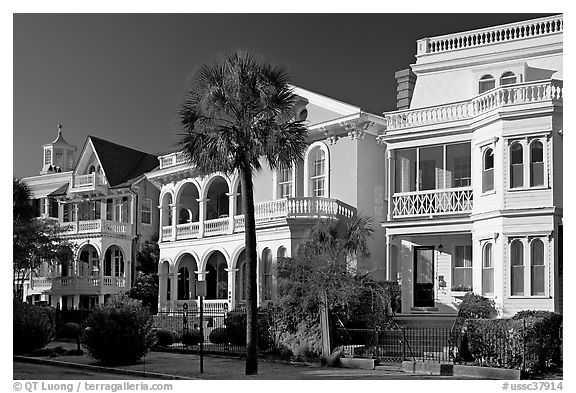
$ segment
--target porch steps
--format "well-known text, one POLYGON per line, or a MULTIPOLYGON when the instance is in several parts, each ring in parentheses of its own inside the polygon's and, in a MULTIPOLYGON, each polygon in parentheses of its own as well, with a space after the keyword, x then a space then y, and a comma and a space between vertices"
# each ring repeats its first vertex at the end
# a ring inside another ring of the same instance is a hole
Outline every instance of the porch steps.
POLYGON ((438 328, 451 329, 456 319, 456 314, 448 314, 430 313, 422 312, 424 313, 404 314, 398 314, 393 317, 393 321, 401 328, 438 328))

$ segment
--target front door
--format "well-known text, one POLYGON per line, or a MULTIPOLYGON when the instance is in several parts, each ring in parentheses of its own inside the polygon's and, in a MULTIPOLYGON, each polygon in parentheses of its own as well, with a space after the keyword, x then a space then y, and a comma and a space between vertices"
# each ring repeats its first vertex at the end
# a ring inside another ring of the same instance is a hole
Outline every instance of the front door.
POLYGON ((414 247, 414 307, 434 307, 434 247, 414 247))

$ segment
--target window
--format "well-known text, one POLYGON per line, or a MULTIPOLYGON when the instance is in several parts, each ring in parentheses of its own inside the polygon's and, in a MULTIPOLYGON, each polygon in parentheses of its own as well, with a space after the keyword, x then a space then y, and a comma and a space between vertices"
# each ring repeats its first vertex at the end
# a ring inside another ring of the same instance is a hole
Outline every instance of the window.
POLYGON ((524 244, 519 240, 514 240, 511 244, 510 254, 511 266, 511 294, 514 296, 520 296, 524 295, 524 256, 523 250, 524 244))
POLYGON ((544 253, 544 243, 539 239, 535 239, 531 244, 531 295, 537 296, 541 296, 545 295, 545 276, 544 253))
POLYGON ((482 257, 482 294, 486 295, 490 295, 494 294, 494 271, 492 249, 492 243, 486 243, 483 250, 482 257))
POLYGON ((513 143, 510 149, 510 159, 511 163, 510 168, 510 187, 513 188, 523 187, 523 146, 519 143, 513 143))
POLYGON ((278 175, 279 179, 278 182, 279 194, 280 198, 284 198, 293 197, 293 172, 292 168, 283 168, 278 169, 278 175))
POLYGON ((263 300, 272 300, 272 257, 270 249, 266 248, 263 252, 262 259, 262 280, 263 300))
POLYGON ((540 186, 544 185, 544 161, 543 146, 540 141, 534 141, 530 147, 530 186, 540 186))
POLYGON ((484 151, 483 166, 483 175, 482 188, 482 192, 486 192, 490 191, 494 189, 494 158, 493 149, 489 148, 484 151))
POLYGON ((512 72, 508 71, 508 72, 503 73, 500 79, 500 86, 508 85, 517 83, 517 79, 516 75, 512 72))
POLYGON ((485 92, 494 88, 495 86, 495 80, 493 76, 489 74, 482 76, 479 81, 479 94, 481 94, 485 92))
POLYGON ((106 220, 113 221, 114 205, 114 200, 112 199, 107 199, 106 202, 106 220))
POLYGON ((51 164, 52 157, 52 153, 51 150, 45 150, 45 155, 44 164, 47 165, 51 164))
POLYGON ((142 200, 141 216, 141 220, 143 224, 151 224, 152 199, 144 198, 142 200))
POLYGON ((311 182, 311 188, 312 196, 319 197, 325 197, 325 154, 323 150, 317 147, 312 153, 312 168, 310 180, 311 182))
POLYGON ((178 285, 178 289, 177 300, 189 300, 190 292, 190 280, 189 282, 190 275, 188 269, 185 267, 181 267, 178 271, 178 279, 177 283, 178 285))
POLYGON ((452 291, 472 291, 472 246, 468 245, 466 246, 455 246, 455 250, 452 283, 452 291))
POLYGON ((123 257, 121 251, 118 249, 114 249, 114 260, 115 276, 118 277, 124 277, 124 272, 125 274, 124 268, 123 257))
POLYGON ((49 199, 49 209, 48 216, 54 218, 58 218, 58 208, 59 206, 57 200, 50 198, 49 199))
POLYGON ((239 258, 237 277, 237 301, 244 302, 247 297, 247 274, 245 256, 245 252, 244 250, 239 258))
POLYGON ((454 182, 453 187, 467 187, 471 185, 471 165, 469 157, 454 157, 454 182))

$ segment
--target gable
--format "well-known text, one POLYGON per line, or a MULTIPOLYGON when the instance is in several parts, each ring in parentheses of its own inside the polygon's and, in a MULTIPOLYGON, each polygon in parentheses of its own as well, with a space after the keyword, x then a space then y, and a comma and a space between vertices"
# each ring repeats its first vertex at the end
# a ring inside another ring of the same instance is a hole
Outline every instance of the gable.
POLYGON ((306 123, 308 126, 333 120, 354 114, 360 113, 361 108, 322 95, 311 91, 294 86, 293 89, 294 93, 304 98, 309 102, 305 105, 308 112, 306 123))

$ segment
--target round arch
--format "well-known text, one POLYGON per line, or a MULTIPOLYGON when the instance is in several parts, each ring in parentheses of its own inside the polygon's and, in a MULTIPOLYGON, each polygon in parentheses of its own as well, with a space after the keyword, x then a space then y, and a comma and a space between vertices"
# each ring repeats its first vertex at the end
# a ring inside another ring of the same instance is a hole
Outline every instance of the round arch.
POLYGON ((232 253, 230 260, 231 261, 230 265, 232 269, 237 269, 238 260, 243 251, 245 251, 245 246, 246 245, 242 244, 238 246, 237 246, 235 250, 232 253))
POLYGON ((158 265, 157 273, 160 275, 161 274, 170 274, 171 272, 172 260, 169 258, 163 258, 159 260, 158 265), (167 263, 167 268, 166 272, 163 272, 163 268, 167 263))
POLYGON ((201 261, 199 265, 200 267, 200 271, 206 271, 206 266, 209 259, 212 254, 217 251, 223 254, 225 258, 227 264, 227 268, 231 267, 230 266, 230 260, 231 260, 230 256, 226 250, 222 247, 220 246, 216 246, 204 253, 204 254, 200 260, 201 261))
POLYGON ((129 272, 127 270, 127 262, 125 259, 128 255, 122 247, 116 244, 113 244, 108 247, 104 253, 103 263, 104 275, 105 276, 126 277, 129 272), (119 253, 116 252, 118 249, 119 253))
POLYGON ((83 250, 88 246, 90 246, 94 248, 98 254, 98 257, 101 258, 103 254, 100 247, 95 243, 91 243, 87 240, 78 245, 78 249, 77 249, 75 257, 76 259, 80 258, 80 255, 83 250))
POLYGON ((208 255, 205 268, 206 274, 205 278, 206 284, 206 300, 212 300, 221 299, 223 300, 228 299, 228 266, 229 260, 228 256, 218 250, 212 250, 208 255))
POLYGON ((196 190, 198 194, 199 198, 202 194, 202 188, 200 184, 196 179, 191 179, 189 178, 182 181, 177 184, 174 191, 173 191, 175 203, 179 203, 180 198, 183 190, 187 185, 192 184, 196 187, 196 190))
POLYGON ((324 166, 325 188, 324 197, 329 198, 330 196, 330 159, 329 148, 323 141, 318 141, 311 144, 307 149, 304 155, 304 196, 313 196, 310 183, 311 169, 311 156, 314 151, 318 149, 324 152, 324 166))
POLYGON ((207 177, 203 183, 203 185, 201 188, 201 197, 202 199, 206 199, 211 185, 217 178, 221 178, 225 181, 229 191, 228 190, 229 193, 232 188, 232 186, 231 182, 230 177, 225 174, 222 172, 218 171, 211 174, 207 177))

